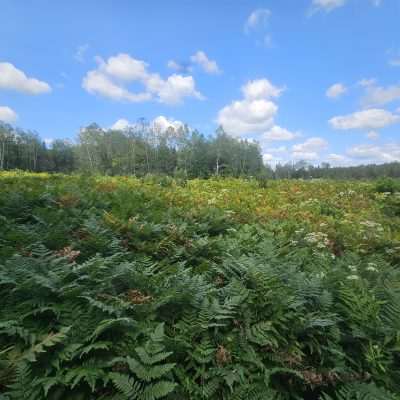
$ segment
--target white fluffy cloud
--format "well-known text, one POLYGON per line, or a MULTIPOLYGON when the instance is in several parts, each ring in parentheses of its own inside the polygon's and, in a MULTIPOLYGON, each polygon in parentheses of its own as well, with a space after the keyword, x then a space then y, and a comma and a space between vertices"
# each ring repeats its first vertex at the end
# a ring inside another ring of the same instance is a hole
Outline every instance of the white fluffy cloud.
POLYGON ((202 68, 204 72, 211 74, 217 74, 221 73, 221 71, 216 62, 217 61, 211 60, 209 59, 205 52, 198 50, 195 54, 190 57, 190 61, 194 64, 198 65, 202 68))
POLYGON ((135 126, 135 124, 131 124, 128 120, 124 119, 118 119, 110 128, 110 129, 115 130, 125 130, 135 126))
POLYGON ((347 165, 349 164, 351 160, 347 156, 335 153, 331 153, 326 158, 329 163, 334 165, 337 166, 342 166, 347 165))
POLYGON ((386 87, 378 86, 373 82, 365 87, 365 94, 362 100, 362 104, 367 107, 376 106, 381 106, 396 100, 400 100, 400 85, 393 85, 386 87))
POLYGON ((379 163, 386 162, 400 161, 400 144, 396 143, 391 144, 377 145, 367 144, 363 144, 350 148, 347 152, 347 154, 354 158, 359 159, 366 163, 370 163, 375 162, 379 163))
POLYGON ((250 81, 242 87, 242 91, 245 98, 251 100, 266 98, 267 99, 274 97, 279 97, 284 90, 284 88, 274 86, 269 80, 265 79, 256 80, 250 81))
POLYGON ((266 132, 262 136, 264 140, 269 141, 289 141, 294 139, 300 135, 296 132, 292 132, 288 130, 277 125, 275 125, 272 127, 266 132))
POLYGON ((230 135, 239 137, 244 134, 249 133, 261 133, 271 128, 274 123, 274 118, 278 109, 277 105, 271 101, 264 99, 258 99, 252 100, 248 99, 244 99, 233 102, 219 111, 217 121, 230 135))
POLYGON ((118 82, 113 81, 109 76, 100 71, 96 70, 93 70, 88 72, 83 81, 82 85, 85 90, 91 94, 96 94, 113 99, 114 100, 121 101, 140 102, 152 99, 152 93, 146 92, 132 93, 118 82))
POLYGON ((354 113, 342 116, 338 116, 334 117, 329 120, 330 125, 335 129, 344 130, 356 129, 369 130, 379 129, 400 122, 400 116, 392 113, 388 111, 381 109, 370 109, 366 110, 360 111, 354 113))
POLYGON ((336 83, 329 87, 326 92, 326 96, 333 99, 339 97, 347 92, 347 88, 341 83, 336 83))
POLYGON ((311 160, 315 160, 319 158, 319 153, 324 150, 328 147, 327 141, 319 137, 313 137, 306 140, 305 142, 298 144, 292 146, 292 156, 294 159, 311 160))
POLYGON ((184 127, 184 123, 182 121, 171 119, 173 118, 168 118, 164 116, 158 116, 152 121, 152 125, 157 129, 162 132, 166 132, 167 130, 172 129, 177 130, 184 127))
POLYGON ((18 117, 17 113, 9 107, 5 106, 0 106, 0 121, 8 123, 12 123, 16 121, 18 117))
POLYGON ((204 51, 200 50, 193 54, 188 61, 184 61, 168 60, 167 67, 174 70, 178 72, 187 73, 191 73, 196 65, 200 67, 203 71, 209 74, 218 74, 222 73, 222 71, 215 60, 211 60, 204 51))
POLYGON ((292 140, 300 135, 290 131, 275 124, 275 117, 279 108, 272 99, 279 97, 285 88, 275 86, 268 79, 260 79, 247 82, 241 89, 243 94, 243 99, 234 101, 220 110, 218 114, 217 121, 225 130, 230 136, 252 138, 258 140, 264 149, 270 141, 285 141, 292 140))
POLYGON ((167 63, 167 67, 174 70, 178 72, 187 73, 191 73, 193 69, 190 62, 185 61, 180 62, 173 60, 169 60, 167 63))
MULTIPOLYGON (((309 15, 312 15, 319 11, 331 12, 334 9, 342 7, 348 3, 348 0, 312 0, 311 6, 309 10, 309 15)), ((374 6, 377 7, 381 5, 382 4, 382 0, 370 0, 369 3, 374 6)))
POLYGON ((263 162, 265 163, 270 162, 275 160, 275 158, 272 154, 268 153, 264 153, 263 156, 263 162))
POLYGON ((322 11, 329 12, 335 9, 343 6, 346 4, 347 0, 313 0, 311 6, 311 14, 316 13, 314 12, 322 11))
POLYGON ((34 78, 27 77, 24 72, 16 68, 13 64, 6 62, 0 62, 0 89, 15 90, 27 94, 36 95, 51 92, 51 87, 47 83, 34 78))
POLYGON ((259 27, 265 27, 271 14, 271 11, 265 8, 261 8, 253 11, 251 13, 247 19, 245 25, 245 31, 248 32, 259 27))
POLYGON ((100 71, 118 79, 126 81, 140 81, 144 80, 148 77, 149 73, 147 71, 148 64, 141 60, 134 59, 128 54, 121 53, 116 56, 111 56, 105 63, 102 58, 98 57, 96 58, 99 64, 99 69, 100 71))
MULTIPOLYGON (((177 130, 184 127, 184 123, 182 121, 171 119, 161 115, 150 121, 150 126, 160 133, 164 133, 170 129, 177 130)), ((126 130, 130 128, 134 128, 139 125, 136 123, 131 123, 125 119, 119 119, 112 125, 110 129, 117 130, 126 130)))
POLYGON ((257 134, 265 132, 274 126, 274 118, 278 110, 277 105, 269 99, 272 97, 278 97, 283 89, 273 86, 266 78, 249 82, 242 87, 242 92, 245 97, 241 100, 234 101, 219 111, 217 120, 219 124, 223 126, 226 131, 233 136, 240 136, 244 134, 257 134))
POLYGON ((87 73, 83 80, 82 85, 85 90, 92 94, 96 94, 119 101, 140 102, 146 101, 154 99, 162 103, 169 104, 177 104, 182 102, 185 97, 193 97, 201 100, 202 96, 196 89, 195 82, 192 76, 185 76, 177 74, 170 75, 167 79, 162 79, 159 74, 148 72, 148 65, 144 61, 132 58, 129 54, 121 54, 111 57, 106 61, 98 57, 98 68, 87 73), (133 92, 127 87, 128 83, 138 82, 143 85, 143 90, 138 92, 133 92))

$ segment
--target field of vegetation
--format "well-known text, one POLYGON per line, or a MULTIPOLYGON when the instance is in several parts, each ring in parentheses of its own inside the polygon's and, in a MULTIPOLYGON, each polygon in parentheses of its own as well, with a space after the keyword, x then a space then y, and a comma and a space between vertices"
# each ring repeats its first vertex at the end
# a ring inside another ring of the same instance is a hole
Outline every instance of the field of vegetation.
POLYGON ((144 399, 238 399, 321 399, 325 400, 400 399, 400 187, 396 181, 361 182, 316 180, 197 179, 189 180, 150 176, 144 178, 38 174, 22 172, 2 172, 0 178, 0 399, 144 399))

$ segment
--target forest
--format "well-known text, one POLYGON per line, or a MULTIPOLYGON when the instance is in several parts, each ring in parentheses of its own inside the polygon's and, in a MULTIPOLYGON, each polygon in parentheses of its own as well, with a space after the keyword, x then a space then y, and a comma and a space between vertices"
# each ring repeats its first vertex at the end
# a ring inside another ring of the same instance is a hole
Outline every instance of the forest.
POLYGON ((372 179, 380 177, 400 178, 400 162, 394 162, 378 165, 373 164, 347 167, 336 167, 325 163, 315 166, 305 161, 290 162, 277 165, 273 167, 263 163, 261 149, 256 142, 236 139, 226 134, 222 128, 218 129, 214 135, 207 137, 197 131, 184 126, 178 129, 170 128, 164 131, 142 119, 132 127, 124 130, 104 129, 94 123, 81 130, 75 143, 69 140, 55 140, 49 145, 36 133, 16 128, 4 123, 0 123, 0 170, 18 169, 36 172, 51 172, 66 173, 79 172, 108 175, 128 175, 143 176, 147 174, 156 174, 189 178, 208 178, 212 176, 247 177, 251 176, 266 179, 301 179, 320 178, 343 179, 372 179))

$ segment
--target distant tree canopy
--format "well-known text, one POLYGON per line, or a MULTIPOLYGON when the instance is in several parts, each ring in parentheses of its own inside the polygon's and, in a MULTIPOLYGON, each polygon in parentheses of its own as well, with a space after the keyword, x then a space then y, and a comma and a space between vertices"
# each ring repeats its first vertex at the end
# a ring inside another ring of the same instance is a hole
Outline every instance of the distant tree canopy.
POLYGON ((331 167, 327 162, 315 167, 303 161, 276 165, 275 170, 263 164, 260 146, 255 142, 233 138, 225 133, 220 127, 213 136, 207 137, 197 131, 184 126, 177 129, 171 128, 163 130, 142 120, 125 130, 103 129, 98 124, 92 124, 81 130, 76 144, 66 140, 55 140, 48 147, 37 133, 16 128, 0 122, 0 170, 19 169, 25 170, 70 173, 76 171, 112 175, 131 175, 142 176, 148 174, 162 174, 180 176, 190 178, 215 176, 252 176, 267 179, 302 179, 321 178, 344 179, 367 179, 385 176, 400 178, 400 163, 396 162, 379 165, 365 165, 350 167, 331 167))
POLYGON ((92 124, 80 131, 76 145, 68 141, 56 140, 48 147, 36 133, 25 132, 5 124, 0 125, 0 169, 19 169, 35 171, 66 172, 81 171, 111 175, 125 175, 132 174, 140 176, 147 174, 182 174, 187 177, 208 177, 212 175, 231 176, 257 176, 265 170, 259 145, 253 142, 232 138, 220 128, 213 137, 207 137, 195 130, 191 130, 184 126, 178 129, 162 130, 141 120, 134 126, 123 130, 103 129, 96 124, 92 124))

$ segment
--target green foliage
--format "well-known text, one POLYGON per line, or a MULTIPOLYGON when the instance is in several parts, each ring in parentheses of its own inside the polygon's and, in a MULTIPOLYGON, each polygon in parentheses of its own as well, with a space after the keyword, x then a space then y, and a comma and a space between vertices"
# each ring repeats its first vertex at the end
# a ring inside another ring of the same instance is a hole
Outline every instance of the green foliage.
POLYGON ((396 192, 400 192, 400 183, 397 181, 393 179, 389 178, 383 178, 379 180, 378 180, 375 187, 376 192, 381 193, 390 193, 392 194, 396 192))
POLYGON ((0 203, 1 232, 0 267, 0 399, 85 399, 170 399, 277 400, 310 399, 333 400, 398 399, 400 390, 400 271, 398 267, 395 217, 387 217, 380 203, 386 200, 361 184, 356 194, 345 187, 311 183, 308 195, 304 186, 276 183, 260 188, 258 182, 220 180, 187 182, 183 187, 167 180, 161 183, 149 177, 143 180, 23 175, 4 175, 0 203), (344 214, 349 219, 352 206, 366 236, 374 229, 381 237, 357 236, 352 224, 345 228, 340 224, 344 214), (290 211, 276 193, 301 198, 290 211), (335 201, 325 198, 316 199, 319 193, 339 191, 335 201), (334 239, 343 243, 340 253, 332 243, 334 239), (267 196, 268 204, 254 202, 262 195, 267 196), (261 218, 268 210, 270 221, 261 218), (367 210, 374 221, 366 220, 367 210), (317 225, 321 231, 310 230, 317 225))

